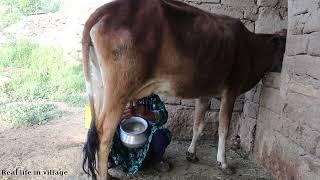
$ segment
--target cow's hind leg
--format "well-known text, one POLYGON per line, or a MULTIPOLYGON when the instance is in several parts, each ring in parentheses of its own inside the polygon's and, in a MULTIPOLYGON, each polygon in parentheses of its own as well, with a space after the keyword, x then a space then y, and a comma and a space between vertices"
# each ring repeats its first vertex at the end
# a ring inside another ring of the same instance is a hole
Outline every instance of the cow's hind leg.
POLYGON ((107 165, 110 147, 111 142, 115 132, 115 130, 118 124, 118 120, 114 118, 120 116, 115 114, 117 113, 112 113, 112 115, 110 114, 109 118, 106 118, 105 120, 105 124, 103 128, 103 132, 100 133, 100 139, 101 139, 99 148, 98 157, 98 163, 99 175, 99 179, 103 180, 108 179, 112 179, 108 173, 107 170, 107 165))
POLYGON ((108 171, 107 165, 110 147, 115 131, 119 122, 122 111, 124 105, 114 101, 110 101, 107 103, 110 103, 109 108, 103 110, 101 120, 102 118, 102 122, 98 122, 97 128, 100 141, 99 143, 98 158, 98 166, 99 174, 98 176, 100 180, 111 179, 107 171, 108 171))
MULTIPOLYGON (((117 91, 121 96, 111 93, 109 93, 113 91, 105 90, 105 95, 103 99, 103 104, 100 112, 97 116, 97 119, 91 123, 91 127, 88 133, 88 138, 84 148, 84 156, 85 154, 83 165, 85 172, 90 173, 85 170, 86 163, 88 163, 87 169, 92 174, 93 179, 106 180, 111 178, 108 174, 107 163, 109 153, 110 145, 121 116, 124 107, 126 94, 121 93, 121 91, 117 91), (97 151, 97 156, 98 174, 96 177, 95 168, 96 164, 95 157, 97 151)), ((106 89, 113 87, 118 88, 110 83, 106 89)))
POLYGON ((222 169, 226 169, 227 168, 226 155, 226 142, 228 133, 229 123, 232 116, 232 115, 234 104, 236 97, 236 93, 230 90, 225 90, 222 96, 221 107, 220 105, 219 122, 219 126, 218 130, 219 138, 218 147, 217 160, 219 164, 222 169))
POLYGON ((135 84, 136 79, 131 76, 129 75, 140 72, 139 69, 134 67, 129 70, 127 70, 126 66, 117 66, 117 64, 111 64, 108 66, 113 66, 113 69, 108 69, 107 66, 101 65, 106 69, 102 71, 103 76, 104 88, 104 93, 102 109, 98 119, 100 120, 96 124, 100 141, 100 144, 98 154, 98 165, 99 175, 100 179, 108 179, 110 178, 107 171, 107 165, 110 147, 113 137, 120 120, 124 107, 127 102, 133 98, 132 95, 137 86, 135 84))
POLYGON ((196 99, 195 110, 194 122, 193 127, 193 136, 192 141, 186 153, 186 159, 191 162, 196 162, 199 160, 196 155, 196 148, 197 142, 204 128, 205 123, 204 121, 205 113, 208 108, 210 100, 210 98, 205 97, 201 97, 203 98, 196 99))
MULTIPOLYGON (((102 109, 97 121, 96 125, 99 137, 98 165, 99 175, 99 179, 110 179, 109 175, 107 171, 108 170, 107 165, 110 147, 114 134, 119 123, 125 105, 132 97, 131 92, 133 92, 133 78, 129 78, 127 72, 116 70, 120 68, 116 68, 108 72, 106 71, 103 72, 104 78, 104 93, 102 109)), ((133 70, 137 70, 134 67, 133 70)))

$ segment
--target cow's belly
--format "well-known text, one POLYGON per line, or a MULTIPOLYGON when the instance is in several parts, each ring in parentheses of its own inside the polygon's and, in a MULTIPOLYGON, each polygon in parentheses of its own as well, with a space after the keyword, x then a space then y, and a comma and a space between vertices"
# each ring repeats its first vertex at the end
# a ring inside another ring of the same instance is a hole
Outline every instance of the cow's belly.
POLYGON ((177 58, 173 59, 170 59, 170 61, 166 59, 161 62, 161 66, 158 67, 156 72, 154 76, 158 79, 164 80, 156 87, 158 88, 156 92, 170 96, 185 98, 195 98, 207 96, 219 96, 223 90, 230 72, 231 63, 223 59, 219 59, 214 61, 208 61, 201 64, 197 63, 193 60, 185 58, 177 58))
POLYGON ((207 81, 207 83, 201 83, 201 84, 196 81, 192 84, 187 84, 176 82, 172 83, 173 90, 175 94, 176 97, 187 98, 194 98, 212 96, 219 96, 221 93, 224 87, 223 84, 207 81))
POLYGON ((195 98, 209 96, 219 96, 223 89, 223 84, 217 81, 218 82, 209 82, 209 79, 207 82, 203 82, 199 83, 199 80, 191 80, 187 78, 183 78, 181 79, 177 78, 173 79, 168 79, 154 80, 150 81, 150 84, 146 85, 144 89, 140 93, 139 97, 143 97, 151 93, 155 93, 159 95, 175 97, 186 98, 195 98))

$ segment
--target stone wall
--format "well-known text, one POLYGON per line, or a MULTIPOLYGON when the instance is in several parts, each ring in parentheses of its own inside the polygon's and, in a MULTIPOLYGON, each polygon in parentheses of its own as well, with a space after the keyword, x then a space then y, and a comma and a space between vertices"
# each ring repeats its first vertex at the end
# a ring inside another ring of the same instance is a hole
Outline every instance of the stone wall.
MULTIPOLYGON (((276 80, 273 82, 272 76, 273 77, 280 75, 276 73, 271 73, 264 79, 270 81, 263 81, 258 84, 250 91, 245 94, 245 99, 243 111, 240 118, 238 124, 240 130, 236 133, 240 136, 242 149, 245 154, 250 155, 254 147, 255 136, 256 136, 257 119, 259 115, 260 105, 261 92, 263 88, 266 84, 270 84, 270 82, 278 83, 276 80)), ((288 19, 288 8, 287 0, 257 0, 258 13, 258 17, 255 23, 255 33, 272 33, 278 31, 282 29, 287 29, 288 19)))
MULTIPOLYGON (((192 136, 193 117, 194 113, 195 99, 180 99, 176 98, 160 97, 165 102, 169 115, 169 119, 166 125, 171 131, 173 135, 173 139, 180 140, 191 140, 192 136)), ((204 132, 201 138, 203 140, 217 140, 218 134, 218 115, 220 107, 220 100, 212 97, 210 104, 209 111, 206 112, 205 120, 206 124, 203 132, 204 132)), ((237 123, 242 111, 244 100, 244 96, 240 96, 237 100, 235 104, 232 120, 231 127, 231 132, 237 132, 238 127, 237 123)))
POLYGON ((274 74, 265 79, 265 84, 262 90, 260 101, 260 108, 258 118, 256 136, 254 146, 254 155, 257 160, 271 172, 276 179, 320 179, 320 0, 289 0, 289 12, 288 31, 286 53, 281 74, 274 74))

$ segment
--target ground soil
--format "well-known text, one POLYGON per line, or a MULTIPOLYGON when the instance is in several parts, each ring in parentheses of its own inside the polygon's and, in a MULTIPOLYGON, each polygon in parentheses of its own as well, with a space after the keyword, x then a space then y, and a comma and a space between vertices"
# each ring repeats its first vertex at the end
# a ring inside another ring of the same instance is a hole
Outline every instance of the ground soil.
MULTIPOLYGON (((13 179, 66 179, 75 180, 88 179, 81 169, 82 149, 87 131, 84 127, 84 112, 83 108, 58 107, 68 111, 63 117, 52 120, 45 124, 28 127, 12 128, 11 126, 0 121, 0 180, 13 179), (45 175, 43 171, 49 170, 59 172, 66 171, 66 175, 45 175), (9 175, 3 175, 4 171, 15 171, 17 168, 19 175, 7 176, 9 175), (40 175, 22 175, 21 170, 27 170, 32 174, 36 171, 40 171, 40 175)), ((236 153, 229 151, 227 155, 228 160, 235 171, 233 175, 227 175, 219 170, 215 160, 216 152, 216 145, 209 142, 201 142, 198 149, 198 156, 201 160, 194 164, 185 160, 185 152, 188 146, 189 142, 176 142, 171 143, 168 148, 166 154, 166 158, 172 165, 172 170, 167 173, 159 173, 151 168, 147 168, 131 177, 126 176, 116 169, 110 170, 110 173, 122 179, 180 179, 184 180, 201 179, 241 179, 245 180, 250 179, 271 179, 265 171, 257 166, 251 161, 242 159, 236 153)))

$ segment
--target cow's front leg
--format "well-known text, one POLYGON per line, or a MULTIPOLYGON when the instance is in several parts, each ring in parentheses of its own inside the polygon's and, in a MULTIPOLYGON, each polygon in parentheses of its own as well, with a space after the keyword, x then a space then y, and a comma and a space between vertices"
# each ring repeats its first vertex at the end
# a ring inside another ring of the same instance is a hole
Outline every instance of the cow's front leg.
POLYGON ((120 115, 121 117, 122 109, 123 107, 118 104, 120 103, 116 103, 117 104, 114 104, 112 110, 111 108, 107 110, 102 112, 103 117, 100 117, 104 120, 101 123, 97 124, 98 133, 100 141, 98 155, 98 180, 109 180, 113 178, 108 174, 108 169, 107 165, 110 147, 114 134, 119 123, 120 115))
POLYGON ((225 90, 223 93, 222 98, 219 115, 219 125, 218 132, 219 136, 218 147, 217 160, 219 164, 222 169, 226 169, 228 166, 226 160, 226 142, 228 133, 229 123, 232 116, 233 109, 236 96, 236 95, 233 91, 225 90))
POLYGON ((196 148, 197 142, 204 128, 205 123, 204 121, 205 113, 208 108, 210 100, 210 98, 205 97, 201 97, 203 98, 196 99, 195 108, 195 112, 193 128, 193 136, 192 141, 186 153, 186 159, 191 162, 196 162, 199 160, 196 155, 196 148))

